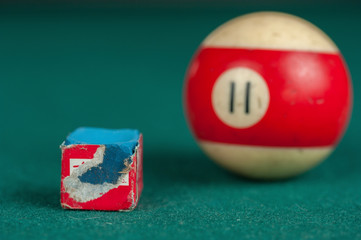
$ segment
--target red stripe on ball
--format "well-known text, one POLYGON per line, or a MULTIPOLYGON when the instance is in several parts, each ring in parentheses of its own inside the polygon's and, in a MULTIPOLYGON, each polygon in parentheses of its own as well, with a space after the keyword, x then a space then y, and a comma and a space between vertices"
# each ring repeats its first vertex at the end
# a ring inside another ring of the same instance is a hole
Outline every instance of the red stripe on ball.
POLYGON ((335 54, 300 51, 291 51, 223 48, 203 48, 196 53, 187 73, 185 88, 185 107, 189 123, 195 135, 199 139, 217 142, 236 144, 262 146, 281 146, 286 147, 305 146, 330 146, 336 144, 343 134, 347 125, 351 109, 352 95, 349 75, 341 55, 335 54), (264 117, 256 124, 248 128, 236 128, 228 126, 219 119, 213 109, 211 96, 214 83, 221 74, 227 70, 236 67, 245 67, 254 70, 264 78, 268 86, 270 93, 269 107, 264 117))

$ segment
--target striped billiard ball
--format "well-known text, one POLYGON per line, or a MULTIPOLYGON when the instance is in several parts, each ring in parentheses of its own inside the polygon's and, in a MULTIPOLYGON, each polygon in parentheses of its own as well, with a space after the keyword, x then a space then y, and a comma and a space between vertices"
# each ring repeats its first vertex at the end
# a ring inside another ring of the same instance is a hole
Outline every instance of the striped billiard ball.
POLYGON ((274 179, 294 176, 306 171, 319 163, 329 155, 338 143, 347 127, 352 107, 352 89, 350 76, 343 58, 337 47, 329 37, 314 25, 300 18, 288 14, 273 12, 258 12, 235 18, 216 29, 203 41, 190 64, 186 76, 184 92, 184 104, 188 122, 197 141, 206 154, 217 163, 230 170, 248 177, 263 179, 274 179))

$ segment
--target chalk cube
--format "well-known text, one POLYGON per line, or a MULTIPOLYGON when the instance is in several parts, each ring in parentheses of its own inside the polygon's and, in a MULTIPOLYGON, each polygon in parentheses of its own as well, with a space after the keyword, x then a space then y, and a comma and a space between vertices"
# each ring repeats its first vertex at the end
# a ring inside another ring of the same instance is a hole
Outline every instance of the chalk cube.
POLYGON ((126 129, 114 130, 95 128, 78 128, 68 136, 61 146, 62 154, 61 187, 61 207, 68 209, 99 210, 114 211, 129 211, 134 209, 137 205, 143 186, 143 174, 142 163, 143 147, 142 134, 137 130, 126 129))

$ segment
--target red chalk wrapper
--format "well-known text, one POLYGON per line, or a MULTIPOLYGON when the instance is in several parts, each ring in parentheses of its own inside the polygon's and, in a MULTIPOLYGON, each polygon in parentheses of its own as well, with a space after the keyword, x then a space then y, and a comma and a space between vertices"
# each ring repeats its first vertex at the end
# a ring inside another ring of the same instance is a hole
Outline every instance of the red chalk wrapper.
POLYGON ((142 166, 143 150, 143 138, 141 133, 137 130, 127 129, 113 130, 97 128, 79 128, 70 134, 61 146, 62 154, 61 187, 61 206, 66 209, 98 210, 109 211, 131 211, 137 206, 143 187, 143 170, 142 166))

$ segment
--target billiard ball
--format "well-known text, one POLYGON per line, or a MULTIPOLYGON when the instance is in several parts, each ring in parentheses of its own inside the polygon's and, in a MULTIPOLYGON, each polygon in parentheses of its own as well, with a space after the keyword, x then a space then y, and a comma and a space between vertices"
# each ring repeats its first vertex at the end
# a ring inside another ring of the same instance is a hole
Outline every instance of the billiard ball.
POLYGON ((266 179, 284 178, 297 175, 306 171, 319 163, 329 155, 338 143, 346 129, 350 116, 352 104, 352 90, 351 81, 346 65, 338 48, 328 36, 315 26, 305 20, 289 14, 274 12, 258 12, 235 18, 216 29, 202 42, 187 70, 184 91, 184 104, 186 116, 190 127, 199 145, 209 157, 227 169, 251 178, 266 179))

